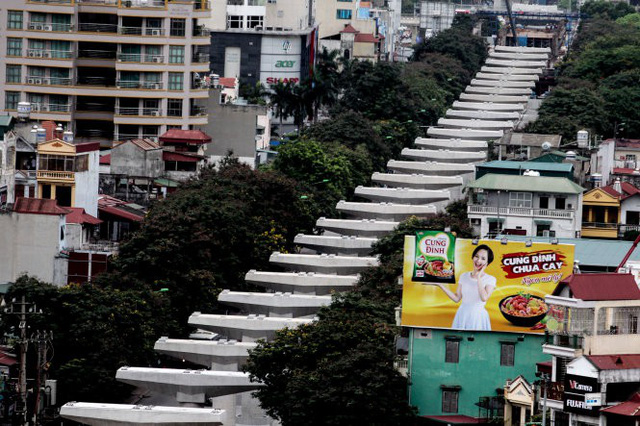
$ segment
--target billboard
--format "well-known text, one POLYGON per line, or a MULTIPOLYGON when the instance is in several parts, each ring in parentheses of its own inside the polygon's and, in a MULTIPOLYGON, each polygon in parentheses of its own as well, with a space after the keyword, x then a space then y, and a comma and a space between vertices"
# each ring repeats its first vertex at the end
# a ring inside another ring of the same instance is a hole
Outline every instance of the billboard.
POLYGON ((543 333, 548 309, 543 297, 553 292, 558 282, 572 273, 574 260, 574 246, 564 244, 532 243, 509 241, 505 244, 498 240, 480 240, 456 239, 453 235, 439 231, 418 231, 415 235, 405 236, 403 278, 402 325, 406 326, 485 331, 499 331, 523 333, 543 333))

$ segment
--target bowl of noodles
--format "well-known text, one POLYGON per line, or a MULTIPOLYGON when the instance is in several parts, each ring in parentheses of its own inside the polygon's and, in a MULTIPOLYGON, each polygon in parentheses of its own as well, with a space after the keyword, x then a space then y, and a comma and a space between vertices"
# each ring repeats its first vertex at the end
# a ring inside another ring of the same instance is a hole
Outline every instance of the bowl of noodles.
POLYGON ((524 327, 532 327, 542 320, 546 315, 549 309, 544 299, 540 297, 524 293, 512 295, 503 298, 499 303, 499 309, 502 314, 508 321, 514 325, 524 327))

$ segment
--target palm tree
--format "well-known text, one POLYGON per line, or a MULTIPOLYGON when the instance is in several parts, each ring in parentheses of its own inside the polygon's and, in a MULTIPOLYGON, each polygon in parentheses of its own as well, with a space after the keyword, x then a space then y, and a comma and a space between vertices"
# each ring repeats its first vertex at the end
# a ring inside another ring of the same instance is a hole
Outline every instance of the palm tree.
POLYGON ((283 120, 291 116, 292 110, 292 95, 293 89, 291 83, 284 83, 279 81, 275 84, 271 85, 271 91, 268 95, 270 103, 270 107, 274 109, 275 116, 279 118, 279 128, 280 138, 283 134, 283 120))

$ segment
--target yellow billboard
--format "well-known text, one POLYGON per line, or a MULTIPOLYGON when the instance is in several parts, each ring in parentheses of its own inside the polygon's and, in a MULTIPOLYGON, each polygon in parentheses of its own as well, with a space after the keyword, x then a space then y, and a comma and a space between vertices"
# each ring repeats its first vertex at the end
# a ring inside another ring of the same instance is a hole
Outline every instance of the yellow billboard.
MULTIPOLYGON (((447 265, 455 265, 455 282, 445 282, 441 278, 430 280, 424 278, 430 274, 422 273, 418 269, 434 271, 429 256, 423 252, 434 245, 431 239, 446 241, 442 231, 419 231, 414 235, 405 236, 403 278, 402 325, 406 326, 485 331, 499 331, 523 333, 543 333, 548 309, 543 297, 553 292, 558 282, 572 273, 574 261, 574 246, 565 244, 529 243, 512 241, 455 239, 452 235, 447 242, 447 252, 454 253, 453 259, 446 259, 447 265)), ((435 269, 440 268, 441 262, 436 261, 435 269)))

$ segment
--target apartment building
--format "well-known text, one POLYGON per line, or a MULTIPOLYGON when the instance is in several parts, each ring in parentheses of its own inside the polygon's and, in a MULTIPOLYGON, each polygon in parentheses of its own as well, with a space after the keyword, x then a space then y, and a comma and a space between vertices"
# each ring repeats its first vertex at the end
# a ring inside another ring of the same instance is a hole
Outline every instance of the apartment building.
POLYGON ((0 26, 4 35, 0 40, 0 83, 0 110, 17 117, 18 109, 30 111, 31 120, 53 120, 74 131, 77 141, 89 140, 100 141, 103 146, 110 146, 113 141, 142 137, 156 138, 170 128, 190 129, 207 123, 206 110, 203 106, 209 94, 203 78, 209 71, 209 33, 198 21, 210 15, 209 3, 205 0, 5 0, 0 3, 0 26))

